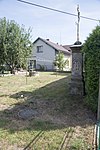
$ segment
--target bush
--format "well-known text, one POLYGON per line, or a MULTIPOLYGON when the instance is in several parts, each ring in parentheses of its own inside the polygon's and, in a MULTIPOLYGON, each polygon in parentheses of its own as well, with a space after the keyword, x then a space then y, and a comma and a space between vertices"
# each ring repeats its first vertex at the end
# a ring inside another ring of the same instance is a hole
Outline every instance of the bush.
POLYGON ((85 54, 85 60, 84 64, 85 72, 85 81, 86 97, 86 102, 92 109, 92 110, 96 112, 97 110, 98 95, 99 87, 99 76, 100 60, 100 26, 97 26, 89 36, 85 42, 83 46, 83 49, 82 49, 85 54))
POLYGON ((58 55, 56 55, 55 61, 53 63, 56 68, 60 71, 64 71, 63 70, 66 66, 66 64, 67 66, 69 62, 67 58, 67 60, 64 60, 64 54, 61 52, 59 52, 58 55))

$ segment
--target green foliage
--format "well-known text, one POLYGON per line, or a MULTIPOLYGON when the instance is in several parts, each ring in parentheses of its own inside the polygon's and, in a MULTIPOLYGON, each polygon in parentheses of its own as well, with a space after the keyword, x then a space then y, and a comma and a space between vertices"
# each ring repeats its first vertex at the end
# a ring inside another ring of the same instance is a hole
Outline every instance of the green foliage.
POLYGON ((85 64, 84 62, 85 70, 85 80, 86 96, 86 102, 95 112, 97 109, 98 94, 99 82, 99 76, 100 60, 100 26, 97 26, 90 35, 85 42, 84 46, 83 47, 83 51, 85 54, 85 64))
POLYGON ((3 65, 5 61, 6 49, 5 43, 6 41, 5 42, 6 32, 6 19, 5 18, 2 20, 0 20, 0 65, 3 65))
POLYGON ((61 52, 59 52, 58 55, 57 54, 54 62, 54 66, 55 66, 60 70, 58 71, 63 71, 63 70, 68 63, 69 63, 68 60, 64 60, 64 54, 61 52))
POLYGON ((23 65, 24 67, 26 66, 27 58, 31 52, 32 48, 32 42, 30 41, 31 35, 30 36, 31 31, 29 28, 27 32, 24 28, 25 27, 20 27, 15 21, 11 20, 11 21, 5 19, 7 18, 2 18, 4 19, 0 19, 0 55, 1 53, 0 58, 0 65, 4 65, 4 64, 8 65, 11 71, 12 71, 18 66, 22 67, 23 65))

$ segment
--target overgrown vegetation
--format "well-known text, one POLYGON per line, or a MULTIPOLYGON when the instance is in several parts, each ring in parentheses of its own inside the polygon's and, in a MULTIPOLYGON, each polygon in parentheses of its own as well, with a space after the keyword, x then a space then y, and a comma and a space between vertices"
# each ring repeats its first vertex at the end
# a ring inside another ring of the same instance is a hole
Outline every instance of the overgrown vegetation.
POLYGON ((99 82, 99 78, 100 62, 100 26, 97 26, 89 36, 85 42, 84 46, 83 47, 83 51, 85 54, 85 64, 84 62, 85 68, 85 80, 86 96, 86 103, 91 107, 93 111, 97 111, 97 107, 98 95, 99 82))

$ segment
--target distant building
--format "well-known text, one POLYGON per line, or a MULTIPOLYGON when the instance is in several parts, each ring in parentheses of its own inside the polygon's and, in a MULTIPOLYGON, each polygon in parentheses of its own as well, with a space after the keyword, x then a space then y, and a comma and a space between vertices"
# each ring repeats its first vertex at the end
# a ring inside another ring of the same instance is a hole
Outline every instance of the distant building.
POLYGON ((33 43, 33 50, 29 59, 29 65, 30 69, 32 67, 38 70, 40 69, 49 70, 55 70, 55 67, 53 63, 57 54, 60 52, 63 52, 64 56, 64 59, 68 59, 69 62, 64 69, 64 70, 68 71, 71 70, 71 52, 70 45, 66 45, 64 46, 56 44, 52 42, 48 39, 46 39, 46 40, 39 37, 39 38, 36 39, 33 43))

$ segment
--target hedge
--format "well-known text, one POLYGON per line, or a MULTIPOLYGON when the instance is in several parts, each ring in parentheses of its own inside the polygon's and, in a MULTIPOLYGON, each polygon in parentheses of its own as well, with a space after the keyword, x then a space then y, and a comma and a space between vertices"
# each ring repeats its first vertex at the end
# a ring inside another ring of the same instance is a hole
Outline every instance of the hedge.
POLYGON ((85 101, 92 110, 96 112, 97 110, 98 99, 99 83, 99 79, 100 63, 100 26, 97 26, 92 32, 86 40, 84 44, 83 43, 83 48, 82 50, 85 55, 84 67, 85 71, 85 84, 86 96, 85 101))

